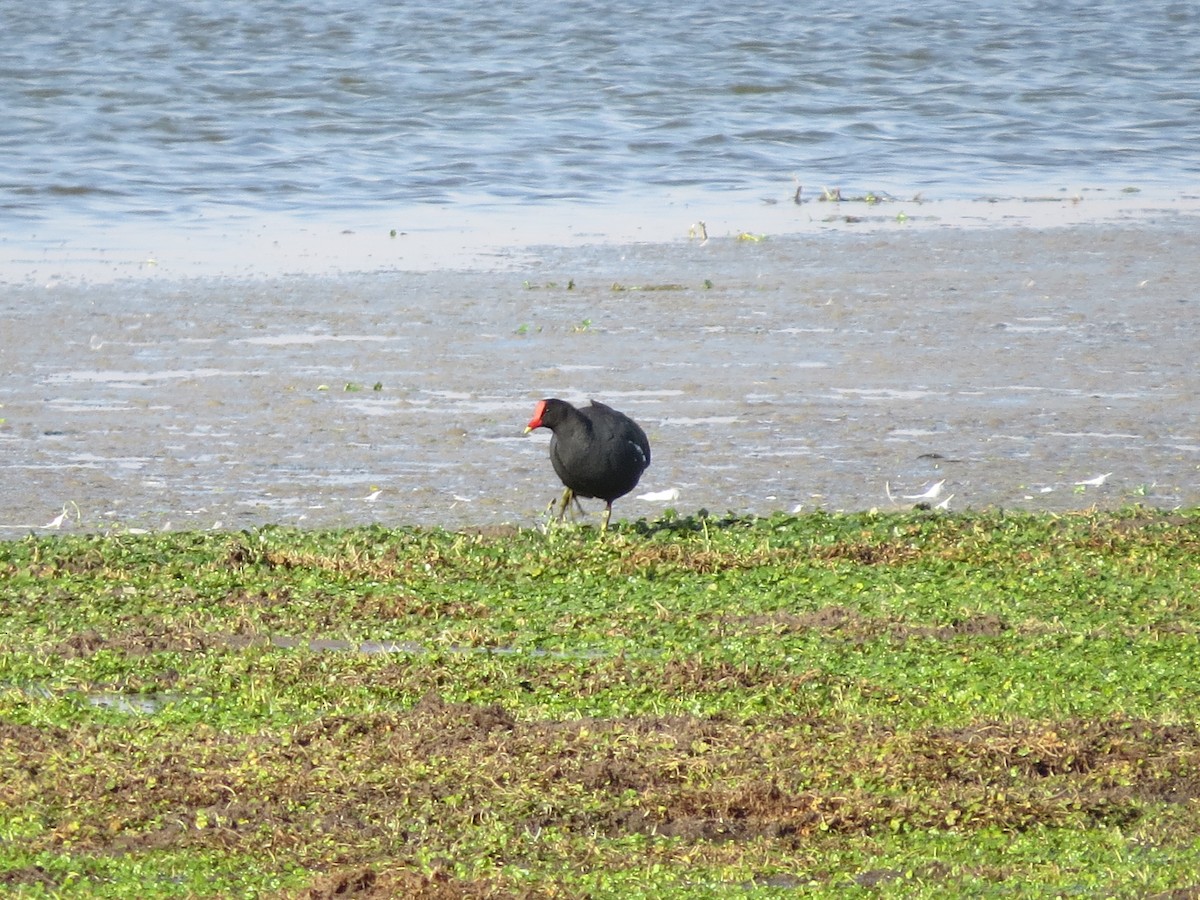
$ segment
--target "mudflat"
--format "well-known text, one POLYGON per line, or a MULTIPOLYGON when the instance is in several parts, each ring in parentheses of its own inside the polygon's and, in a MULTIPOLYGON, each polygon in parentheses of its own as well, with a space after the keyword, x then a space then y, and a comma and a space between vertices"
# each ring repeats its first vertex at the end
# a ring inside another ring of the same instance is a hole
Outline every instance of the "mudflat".
POLYGON ((658 516, 666 509, 740 514, 802 509, 852 510, 946 503, 947 508, 1059 510, 1141 503, 1168 508, 1200 504, 1200 373, 1195 364, 1200 267, 1191 215, 1145 215, 1132 220, 1050 227, 997 223, 984 227, 850 227, 783 236, 730 232, 704 239, 534 246, 484 269, 387 270, 352 274, 18 283, 0 287, 5 322, 0 347, 0 533, 12 536, 55 523, 64 530, 236 528, 269 523, 321 527, 370 523, 443 525, 536 524, 559 489, 542 436, 521 433, 537 398, 600 399, 639 420, 653 444, 654 462, 634 494, 616 502, 614 519, 658 516))

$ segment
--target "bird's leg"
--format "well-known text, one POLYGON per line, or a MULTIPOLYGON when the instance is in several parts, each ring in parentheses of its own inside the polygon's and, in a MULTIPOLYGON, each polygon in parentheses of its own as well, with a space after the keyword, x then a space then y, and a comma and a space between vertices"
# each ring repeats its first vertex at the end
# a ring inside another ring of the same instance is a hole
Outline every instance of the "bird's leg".
POLYGON ((575 495, 573 489, 569 488, 565 488, 561 500, 561 505, 558 517, 560 524, 564 519, 566 511, 572 500, 575 500, 575 495))
POLYGON ((606 532, 608 527, 612 509, 612 504, 609 500, 606 504, 602 519, 601 532, 602 533, 606 532))

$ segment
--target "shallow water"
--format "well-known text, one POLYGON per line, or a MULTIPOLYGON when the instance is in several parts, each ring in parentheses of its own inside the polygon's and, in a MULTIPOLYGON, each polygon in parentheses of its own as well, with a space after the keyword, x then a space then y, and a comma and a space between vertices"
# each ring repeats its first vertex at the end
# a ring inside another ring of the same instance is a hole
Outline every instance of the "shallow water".
POLYGON ((759 188, 801 180, 974 196, 983 186, 1081 186, 1145 181, 1173 183, 1197 174, 1200 14, 1191 4, 1169 0, 1045 3, 931 0, 916 13, 879 0, 842 4, 822 0, 791 8, 751 0, 735 5, 709 0, 678 7, 626 1, 565 8, 527 4, 498 7, 454 0, 429 5, 265 0, 243 7, 212 0, 167 5, 131 0, 111 9, 65 0, 7 10, 1 66, 0 208, 11 215, 45 220, 48 210, 177 218, 223 207, 302 212, 479 199, 507 202, 593 198, 629 187, 759 188))
POLYGON ((78 252, 123 250, 119 235, 142 232, 129 250, 134 261, 173 258, 190 241, 190 259, 251 235, 260 246, 307 228, 334 236, 344 229, 415 232, 441 228, 445 213, 526 214, 585 204, 645 215, 662 206, 730 196, 787 201, 799 181, 811 197, 823 186, 944 200, 1134 186, 1157 193, 1191 190, 1200 171, 1200 10, 1179 0, 1071 2, 932 0, 915 12, 886 2, 780 4, 705 0, 680 8, 661 3, 611 2, 574 7, 482 4, 453 0, 427 5, 317 0, 165 4, 131 0, 115 6, 48 0, 5 10, 0 77, 0 256, 35 259, 68 243, 78 252))
POLYGON ((1200 503, 1200 431, 1194 346, 1200 323, 1194 286, 1200 279, 1191 219, 1166 216, 1128 224, 818 232, 787 238, 533 248, 507 272, 392 272, 334 277, 73 283, 6 288, 0 405, 0 524, 8 536, 39 528, 239 528, 269 523, 304 525, 536 523, 558 489, 546 455, 547 434, 521 435, 537 397, 608 401, 644 424, 654 448, 654 463, 633 495, 616 502, 616 517, 656 516, 665 508, 766 513, 778 509, 904 507, 943 481, 929 501, 956 509, 987 506, 1064 509, 1138 501, 1167 506, 1200 503), (667 491, 672 500, 636 499, 667 491))

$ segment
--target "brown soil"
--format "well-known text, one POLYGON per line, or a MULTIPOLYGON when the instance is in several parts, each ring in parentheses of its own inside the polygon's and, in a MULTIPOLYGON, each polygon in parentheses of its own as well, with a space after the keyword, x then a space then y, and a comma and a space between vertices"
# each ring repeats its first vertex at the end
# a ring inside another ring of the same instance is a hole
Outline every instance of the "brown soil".
MULTIPOLYGON (((249 742, 258 785, 242 784, 246 747, 235 737, 212 731, 186 760, 165 751, 130 770, 123 761, 128 749, 108 743, 104 732, 70 736, 28 726, 6 725, 0 731, 0 756, 11 773, 6 803, 44 803, 48 797, 87 797, 90 820, 48 836, 47 846, 120 853, 172 847, 254 848, 265 830, 294 853, 309 835, 324 835, 345 846, 348 859, 367 865, 380 849, 403 860, 408 840, 428 841, 504 810, 519 828, 671 836, 693 844, 764 839, 790 845, 820 833, 866 833, 901 821, 915 827, 1023 829, 1035 825, 1126 824, 1141 817, 1147 803, 1191 803, 1200 798, 1200 734, 1191 728, 1125 720, 1009 723, 901 734, 804 717, 741 722, 680 716, 609 720, 519 722, 502 707, 449 703, 432 693, 406 713, 325 717, 286 736, 263 736, 249 742), (64 778, 52 762, 65 739, 89 741, 94 765, 64 778), (867 791, 851 786, 856 775, 895 785, 896 791, 867 791), (408 778, 406 768, 422 761, 437 761, 433 777, 408 778), (586 817, 567 797, 591 796, 586 817), (192 827, 200 813, 211 823, 205 829, 192 827), (399 831, 384 822, 408 821, 399 831)), ((692 671, 688 680, 740 678, 744 672, 692 671)), ((374 873, 343 882, 358 892, 372 889, 374 873)), ((423 890, 471 890, 436 880, 423 890)), ((8 876, 37 879, 33 870, 8 876)))

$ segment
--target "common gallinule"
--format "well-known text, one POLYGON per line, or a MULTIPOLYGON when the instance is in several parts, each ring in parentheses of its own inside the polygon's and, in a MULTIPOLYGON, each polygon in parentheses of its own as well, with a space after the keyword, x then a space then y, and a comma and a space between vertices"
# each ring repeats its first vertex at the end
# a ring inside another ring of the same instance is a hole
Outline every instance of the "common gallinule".
POLYGON ((593 400, 590 405, 578 408, 559 398, 540 400, 524 432, 541 427, 549 428, 553 433, 550 445, 550 460, 565 488, 558 517, 561 521, 569 504, 576 496, 602 499, 606 503, 601 531, 607 531, 613 501, 632 490, 651 461, 650 446, 644 430, 626 415, 604 404, 593 400))

